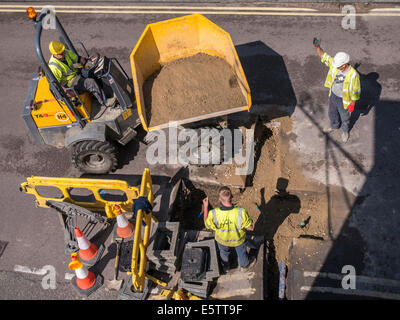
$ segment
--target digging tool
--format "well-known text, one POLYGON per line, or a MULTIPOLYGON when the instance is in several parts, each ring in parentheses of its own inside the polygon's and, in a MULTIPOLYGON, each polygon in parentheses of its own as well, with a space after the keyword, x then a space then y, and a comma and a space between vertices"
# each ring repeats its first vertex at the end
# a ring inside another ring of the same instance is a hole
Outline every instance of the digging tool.
POLYGON ((112 280, 106 280, 105 285, 106 283, 106 290, 109 291, 119 291, 119 290, 121 287, 123 280, 117 280, 118 273, 119 259, 120 250, 123 240, 123 238, 115 238, 115 241, 117 245, 116 256, 115 262, 114 279, 112 280))
POLYGON ((173 279, 171 279, 171 289, 162 289, 160 293, 157 295, 152 296, 147 300, 172 300, 170 299, 177 300, 187 300, 185 295, 181 289, 178 289, 178 283, 181 276, 181 272, 180 271, 175 274, 173 279))
POLYGON ((311 216, 310 216, 306 219, 301 221, 300 223, 300 227, 303 228, 308 224, 311 218, 311 216))
POLYGON ((286 279, 286 269, 287 267, 286 262, 286 258, 283 262, 283 260, 280 261, 280 268, 279 287, 279 300, 284 300, 285 298, 286 279))

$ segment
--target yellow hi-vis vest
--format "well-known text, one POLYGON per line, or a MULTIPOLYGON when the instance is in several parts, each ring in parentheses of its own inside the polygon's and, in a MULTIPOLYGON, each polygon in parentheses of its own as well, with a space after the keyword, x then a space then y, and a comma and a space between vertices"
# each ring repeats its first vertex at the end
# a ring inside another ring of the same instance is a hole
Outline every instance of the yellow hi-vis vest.
POLYGON ((78 56, 70 50, 65 49, 66 54, 65 55, 66 64, 62 62, 56 58, 52 55, 49 61, 49 67, 57 80, 59 81, 62 86, 71 87, 74 80, 77 74, 78 69, 74 68, 73 64, 78 62, 78 56))
MULTIPOLYGON (((361 91, 360 78, 358 72, 350 65, 350 69, 346 75, 343 85, 343 97, 342 97, 344 109, 346 109, 352 100, 360 100, 361 91)), ((330 68, 325 81, 324 86, 330 89, 329 96, 331 96, 332 86, 339 70, 339 69, 333 67, 332 63, 334 59, 325 52, 321 59, 322 64, 323 63, 330 68)))
POLYGON ((235 207, 230 210, 221 210, 221 208, 216 208, 211 210, 205 222, 206 228, 215 230, 215 240, 219 243, 225 246, 231 247, 235 247, 241 245, 246 239, 246 229, 252 225, 252 220, 245 209, 240 207, 235 207))

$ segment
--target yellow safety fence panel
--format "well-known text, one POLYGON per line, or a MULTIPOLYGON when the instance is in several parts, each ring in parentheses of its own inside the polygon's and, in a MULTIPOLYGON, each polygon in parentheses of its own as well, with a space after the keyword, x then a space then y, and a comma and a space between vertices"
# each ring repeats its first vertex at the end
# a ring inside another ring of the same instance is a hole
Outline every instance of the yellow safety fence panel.
MULTIPOLYGON (((159 285, 166 286, 166 284, 159 280, 145 273, 147 261, 146 253, 150 236, 152 219, 157 220, 152 216, 152 212, 147 213, 142 209, 137 212, 133 244, 131 266, 132 284, 137 291, 143 291, 146 277, 159 285), (143 238, 142 237, 142 220, 145 224, 143 238)), ((152 181, 149 169, 146 168, 143 173, 140 191, 140 197, 146 197, 153 207, 154 195, 152 189, 152 181)))
MULTIPOLYGON (((116 218, 115 214, 112 209, 113 204, 117 204, 121 207, 123 211, 131 211, 134 200, 138 198, 139 194, 139 188, 131 186, 125 181, 119 180, 97 179, 71 178, 47 177, 39 177, 34 176, 27 178, 27 181, 21 184, 20 190, 33 195, 36 197, 36 204, 40 207, 48 207, 45 201, 52 200, 62 202, 67 202, 84 207, 90 210, 104 210, 108 218, 116 218), (102 190, 116 190, 124 192, 126 196, 126 201, 111 201, 103 199, 99 192, 102 190), (71 198, 71 189, 87 189, 91 191, 93 195, 92 201, 78 201, 71 198), (38 187, 56 187, 62 194, 60 197, 54 198, 42 196, 38 191, 38 187)), ((145 173, 150 176, 148 169, 146 169, 145 173)))
POLYGON ((156 130, 160 127, 148 127, 148 120, 146 117, 146 108, 144 103, 143 90, 143 84, 148 77, 165 63, 181 58, 189 57, 198 53, 203 53, 222 58, 230 65, 238 80, 240 88, 246 100, 246 105, 243 106, 242 110, 249 110, 251 106, 251 100, 250 89, 235 48, 230 36, 227 32, 200 14, 193 14, 185 16, 154 23, 147 25, 130 56, 130 60, 138 111, 143 126, 146 131, 156 130))

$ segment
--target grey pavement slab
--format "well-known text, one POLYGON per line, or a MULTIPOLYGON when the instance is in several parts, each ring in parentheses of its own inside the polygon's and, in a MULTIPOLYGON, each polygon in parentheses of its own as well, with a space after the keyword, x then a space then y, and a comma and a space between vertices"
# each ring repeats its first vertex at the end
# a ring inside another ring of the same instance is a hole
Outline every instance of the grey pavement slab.
POLYGON ((209 297, 208 296, 210 286, 210 282, 209 281, 191 282, 184 282, 181 278, 178 283, 178 288, 182 288, 185 289, 195 295, 205 298, 209 297))
POLYGON ((170 222, 158 222, 154 224, 151 234, 147 251, 147 255, 150 260, 155 262, 159 259, 164 260, 168 260, 174 262, 176 258, 178 247, 179 222, 170 222))
POLYGON ((186 248, 208 248, 207 254, 209 254, 209 260, 207 270, 205 276, 205 280, 210 281, 216 278, 220 275, 216 246, 215 241, 214 239, 210 239, 208 240, 204 240, 196 242, 189 242, 186 244, 186 248))

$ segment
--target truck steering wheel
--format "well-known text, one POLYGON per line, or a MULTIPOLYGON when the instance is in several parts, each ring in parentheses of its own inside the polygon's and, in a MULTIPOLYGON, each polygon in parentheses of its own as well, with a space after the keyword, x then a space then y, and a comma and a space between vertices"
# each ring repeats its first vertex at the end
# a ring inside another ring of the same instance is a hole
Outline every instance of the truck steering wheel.
POLYGON ((95 70, 98 65, 100 59, 100 55, 101 54, 97 53, 94 55, 90 56, 88 60, 85 65, 85 68, 89 71, 95 70))

